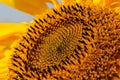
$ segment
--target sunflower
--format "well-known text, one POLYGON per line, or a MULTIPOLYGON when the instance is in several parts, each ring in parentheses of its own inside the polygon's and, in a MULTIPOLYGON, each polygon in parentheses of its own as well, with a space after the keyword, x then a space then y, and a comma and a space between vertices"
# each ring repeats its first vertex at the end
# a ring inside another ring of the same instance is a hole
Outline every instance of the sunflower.
POLYGON ((1 58, 0 63, 1 63, 0 68, 0 79, 3 80, 7 79, 14 80, 12 79, 22 80, 26 79, 31 80, 55 80, 53 79, 62 80, 71 80, 69 79, 76 80, 85 80, 100 79, 111 80, 109 79, 115 80, 120 79, 120 22, 119 24, 120 18, 119 12, 120 8, 120 4, 119 0, 62 0, 62 4, 60 4, 55 0, 46 0, 42 1, 36 0, 34 2, 25 0, 26 1, 10 0, 0 0, 2 2, 12 7, 35 16, 35 19, 29 23, 25 24, 1 24, 1 26, 5 26, 6 32, 1 32, 0 45, 0 53, 1 51, 0 58, 1 58), (52 9, 47 9, 47 6, 43 3, 48 2, 52 2, 56 7, 52 9), (13 26, 13 30, 9 29, 9 26, 13 26), (19 35, 24 34, 21 36, 19 35))

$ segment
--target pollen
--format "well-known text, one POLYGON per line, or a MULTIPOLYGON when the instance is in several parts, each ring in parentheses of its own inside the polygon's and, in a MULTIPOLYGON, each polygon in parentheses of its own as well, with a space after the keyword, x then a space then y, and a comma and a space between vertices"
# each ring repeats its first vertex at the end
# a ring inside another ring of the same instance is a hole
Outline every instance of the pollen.
POLYGON ((106 8, 96 6, 92 4, 86 4, 74 3, 76 4, 62 5, 58 8, 55 8, 48 11, 44 16, 35 18, 33 23, 31 24, 26 33, 18 42, 17 46, 15 46, 13 53, 11 56, 8 77, 9 75, 9 80, 63 80, 113 80, 120 79, 120 15, 117 13, 112 9, 106 7, 106 8))

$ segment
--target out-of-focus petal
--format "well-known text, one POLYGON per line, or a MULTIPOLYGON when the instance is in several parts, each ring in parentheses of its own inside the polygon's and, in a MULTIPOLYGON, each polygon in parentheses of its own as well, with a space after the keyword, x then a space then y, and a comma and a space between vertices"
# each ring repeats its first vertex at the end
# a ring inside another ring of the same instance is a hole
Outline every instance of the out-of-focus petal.
POLYGON ((20 32, 24 32, 27 28, 28 26, 25 24, 19 23, 21 24, 17 23, 0 23, 0 40, 2 36, 7 35, 13 33, 20 32))
POLYGON ((105 0, 105 4, 107 7, 111 7, 111 8, 115 9, 116 12, 120 14, 120 0, 105 0))
POLYGON ((118 6, 119 3, 120 5, 120 0, 92 0, 95 2, 93 3, 98 3, 100 5, 109 7, 113 8, 118 6))
POLYGON ((21 35, 26 32, 28 26, 26 25, 28 24, 24 24, 20 23, 22 24, 12 23, 0 23, 0 80, 7 80, 8 68, 8 62, 10 58, 11 52, 10 47, 14 41, 18 39, 19 37, 19 35, 21 35))
POLYGON ((96 5, 101 6, 105 6, 105 0, 93 0, 93 3, 96 5))
POLYGON ((6 50, 4 54, 5 54, 5 57, 1 59, 0 60, 0 80, 8 80, 7 77, 8 79, 7 73, 8 75, 8 66, 10 58, 11 52, 10 50, 6 50))
POLYGON ((101 0, 93 0, 93 3, 96 4, 100 3, 101 0))
POLYGON ((54 4, 55 8, 59 7, 60 4, 59 4, 57 0, 52 0, 50 1, 54 4))
POLYGON ((76 0, 76 2, 80 3, 82 0, 76 0))
POLYGON ((120 2, 115 2, 111 4, 110 7, 114 8, 119 7, 120 7, 120 2))
POLYGON ((25 32, 28 26, 24 24, 10 23, 0 23, 0 45, 5 45, 9 43, 10 40, 11 42, 11 39, 16 39, 18 35, 16 34, 20 34, 25 32), (3 43, 3 41, 4 41, 4 42, 3 43))
POLYGON ((112 4, 116 3, 120 3, 120 0, 105 0, 105 5, 108 6, 112 6, 112 4))
POLYGON ((66 5, 73 4, 77 1, 75 0, 62 0, 62 3, 66 5))
POLYGON ((10 49, 10 46, 13 42, 19 38, 19 35, 21 35, 26 31, 28 26, 24 24, 9 23, 8 23, 0 23, 0 59, 4 57, 4 52, 9 49, 10 49))
POLYGON ((115 11, 120 14, 120 7, 116 7, 118 8, 115 8, 115 11))
POLYGON ((53 3, 56 7, 58 3, 57 0, 33 0, 35 1, 29 0, 0 0, 0 2, 4 3, 8 5, 21 11, 25 12, 34 16, 35 15, 36 15, 40 14, 44 12, 48 9, 48 5, 47 7, 46 2, 48 2, 53 3))

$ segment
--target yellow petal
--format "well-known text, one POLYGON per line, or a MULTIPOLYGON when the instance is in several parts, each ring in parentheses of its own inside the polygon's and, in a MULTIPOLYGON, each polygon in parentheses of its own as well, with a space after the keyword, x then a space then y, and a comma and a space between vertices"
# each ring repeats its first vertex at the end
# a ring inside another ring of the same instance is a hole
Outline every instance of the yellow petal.
POLYGON ((8 50, 4 52, 5 56, 4 58, 0 59, 0 80, 9 80, 7 78, 8 70, 8 66, 9 62, 8 62, 10 58, 11 52, 12 51, 8 50))
POLYGON ((116 12, 120 14, 120 0, 93 0, 93 3, 97 5, 101 6, 105 7, 103 6, 114 8, 116 12))
POLYGON ((19 10, 27 13, 32 15, 36 15, 40 14, 44 12, 48 9, 48 5, 47 7, 46 2, 50 2, 55 4, 56 7, 58 3, 57 0, 37 0, 31 1, 33 0, 0 0, 0 2, 4 3, 10 6, 19 10))
POLYGON ((115 11, 120 14, 120 7, 116 7, 118 8, 115 8, 115 11))
POLYGON ((62 3, 66 5, 73 4, 77 1, 75 0, 62 0, 62 3))
POLYGON ((105 0, 93 0, 93 2, 95 5, 104 6, 105 6, 105 0))
POLYGON ((59 7, 60 4, 59 4, 57 0, 52 0, 50 1, 54 4, 55 8, 59 7))
POLYGON ((10 49, 10 45, 16 40, 19 38, 19 35, 23 34, 26 30, 28 26, 24 24, 10 23, 0 23, 0 59, 4 57, 4 54, 3 54, 6 50, 10 49))
POLYGON ((120 0, 105 0, 105 4, 108 6, 109 6, 113 3, 116 2, 120 2, 120 0))
POLYGON ((26 32, 28 26, 25 24, 10 23, 0 23, 0 80, 7 80, 8 68, 8 62, 10 58, 11 53, 10 48, 10 47, 14 41, 18 39, 19 37, 19 35, 24 34, 22 33, 26 32))
MULTIPOLYGON (((21 23, 0 23, 0 37, 8 34, 18 32, 24 32, 27 28, 28 27, 27 24, 21 23)), ((2 38, 0 38, 0 39, 1 39, 2 38)))
POLYGON ((111 8, 115 8, 120 7, 120 0, 115 0, 111 2, 110 5, 111 8))
POLYGON ((76 2, 80 3, 82 0, 76 0, 76 2))
POLYGON ((95 4, 99 4, 101 0, 93 0, 94 5, 95 4))
POLYGON ((12 39, 12 38, 15 38, 15 36, 17 36, 17 32, 18 34, 21 34, 21 33, 25 32, 28 26, 24 24, 18 24, 18 23, 0 23, 0 45, 4 45, 10 41, 8 39, 12 39), (5 40, 5 43, 2 41, 5 40), (13 36, 14 36, 14 37, 13 36), (6 39, 6 40, 5 39, 6 39))
POLYGON ((93 3, 97 5, 105 7, 103 6, 105 6, 113 8, 120 6, 120 0, 93 0, 93 3))

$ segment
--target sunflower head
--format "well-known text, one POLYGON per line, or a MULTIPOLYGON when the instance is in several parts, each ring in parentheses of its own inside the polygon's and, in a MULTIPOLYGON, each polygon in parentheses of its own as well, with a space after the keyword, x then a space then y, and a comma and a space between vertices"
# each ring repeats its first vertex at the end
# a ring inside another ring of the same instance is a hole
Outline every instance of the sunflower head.
MULTIPOLYGON (((24 34, 19 38, 17 42, 13 44, 14 48, 9 50, 13 52, 7 52, 7 53, 6 57, 1 60, 1 62, 6 61, 5 68, 4 66, 5 71, 3 71, 1 67, 1 70, 6 74, 1 76, 4 78, 6 75, 11 80, 16 79, 20 80, 24 79, 33 80, 48 80, 52 80, 56 79, 60 80, 73 79, 85 80, 100 79, 111 80, 109 79, 115 80, 120 79, 120 43, 120 22, 119 24, 120 19, 119 10, 118 12, 119 6, 119 0, 89 0, 91 1, 85 0, 63 0, 63 4, 59 5, 55 8, 47 10, 47 11, 40 15, 40 13, 35 14, 31 13, 29 14, 36 15, 37 15, 36 18, 27 25, 28 26, 27 31, 24 31, 24 34)), ((54 4, 57 5, 57 4, 58 3, 53 0, 54 4)), ((23 9, 17 8, 21 11, 23 9)))

